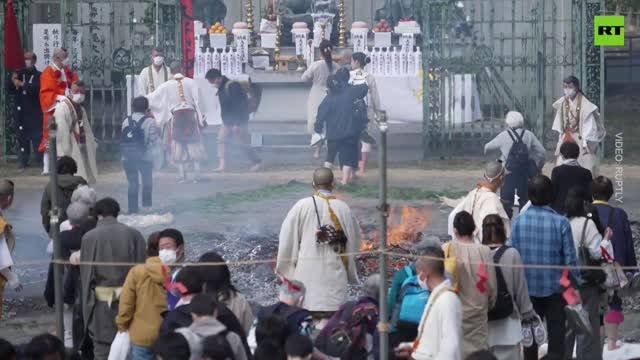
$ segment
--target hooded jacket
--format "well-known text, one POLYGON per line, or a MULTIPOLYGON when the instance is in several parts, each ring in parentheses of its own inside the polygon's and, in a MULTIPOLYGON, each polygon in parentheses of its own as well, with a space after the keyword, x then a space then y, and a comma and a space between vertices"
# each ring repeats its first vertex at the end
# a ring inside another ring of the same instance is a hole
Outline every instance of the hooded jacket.
POLYGON ((159 331, 162 320, 162 313, 167 309, 167 300, 163 285, 165 280, 162 270, 163 265, 158 257, 149 257, 143 265, 137 265, 130 270, 123 286, 120 298, 118 314, 116 318, 116 324, 119 331, 129 331, 131 343, 140 346, 151 346, 158 336, 159 331))
POLYGON ((181 328, 176 330, 176 332, 182 334, 188 342, 191 353, 191 360, 200 360, 202 355, 202 342, 206 337, 220 334, 224 335, 233 352, 235 360, 248 360, 240 338, 236 333, 227 330, 225 326, 214 317, 197 319, 187 328, 181 328))
MULTIPOLYGON (((177 329, 189 327, 193 322, 190 303, 178 306, 173 310, 164 313, 164 318, 160 330, 160 337, 173 332, 177 329)), ((217 310, 217 320, 225 326, 227 330, 235 333, 240 337, 247 356, 250 356, 251 352, 247 340, 246 334, 242 325, 232 311, 225 305, 221 303, 218 303, 217 310)))
MULTIPOLYGON (((87 181, 80 176, 66 174, 58 175, 58 206, 60 210, 59 223, 61 223, 67 219, 66 210, 70 202, 73 191, 80 185, 86 185, 87 181)), ((49 183, 44 190, 41 202, 41 214, 43 227, 48 234, 50 230, 50 212, 53 206, 51 195, 51 184, 49 183)))

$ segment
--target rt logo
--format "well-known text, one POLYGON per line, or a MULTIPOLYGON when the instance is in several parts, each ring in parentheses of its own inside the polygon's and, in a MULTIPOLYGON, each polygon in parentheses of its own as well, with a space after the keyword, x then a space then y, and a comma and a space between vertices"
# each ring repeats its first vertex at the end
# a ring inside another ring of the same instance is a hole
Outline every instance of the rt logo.
POLYGON ((624 46, 624 16, 594 16, 594 45, 599 46, 624 46))

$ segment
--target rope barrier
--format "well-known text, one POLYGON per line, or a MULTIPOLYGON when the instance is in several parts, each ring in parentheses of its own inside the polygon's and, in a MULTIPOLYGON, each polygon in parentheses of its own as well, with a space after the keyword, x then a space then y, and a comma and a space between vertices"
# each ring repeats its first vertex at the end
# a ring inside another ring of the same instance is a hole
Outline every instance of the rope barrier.
MULTIPOLYGON (((463 263, 478 266, 482 264, 490 266, 505 268, 540 269, 555 269, 560 270, 564 269, 575 270, 597 270, 603 268, 599 266, 575 265, 572 266, 564 265, 530 264, 499 264, 492 262, 469 262, 458 260, 458 263, 463 263)), ((84 261, 73 263, 67 260, 33 260, 13 264, 13 267, 24 267, 38 265, 47 265, 50 263, 68 265, 93 266, 115 266, 130 267, 138 265, 143 265, 146 263, 128 262, 106 262, 84 261)), ((271 264, 277 262, 276 258, 270 259, 242 260, 231 260, 224 262, 187 262, 178 264, 181 266, 227 266, 234 267, 252 265, 271 264)), ((371 250, 343 253, 338 256, 353 256, 376 255, 383 253, 394 258, 408 258, 417 260, 419 259, 437 261, 444 261, 444 259, 438 257, 399 253, 391 251, 371 250)), ((279 262, 296 262, 302 260, 321 260, 326 257, 299 257, 294 259, 280 259, 279 262)), ((640 267, 628 266, 620 266, 621 270, 638 271, 640 267)))

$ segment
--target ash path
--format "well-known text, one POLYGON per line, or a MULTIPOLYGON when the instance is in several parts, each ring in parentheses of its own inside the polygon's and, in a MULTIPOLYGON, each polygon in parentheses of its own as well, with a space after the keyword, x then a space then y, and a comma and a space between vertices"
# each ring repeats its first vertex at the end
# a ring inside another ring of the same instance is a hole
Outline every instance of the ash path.
MULTIPOLYGON (((187 257, 193 261, 206 251, 218 251, 230 260, 276 257, 278 227, 295 201, 312 193, 308 188, 255 201, 245 201, 212 210, 197 207, 181 206, 173 213, 175 220, 173 224, 140 229, 144 235, 169 226, 176 227, 186 234, 187 257)), ((154 177, 154 208, 171 210, 178 204, 195 204, 215 195, 260 190, 266 186, 284 184, 294 179, 309 184, 312 167, 301 170, 289 170, 271 171, 257 174, 237 173, 223 175, 207 174, 211 181, 199 184, 175 185, 175 174, 161 172, 154 177)), ((27 340, 35 334, 53 330, 53 313, 42 300, 47 265, 20 267, 16 269, 26 287, 20 294, 6 289, 5 316, 0 332, 0 336, 18 342, 27 340)), ((17 232, 17 245, 14 259, 16 263, 50 259, 45 252, 47 241, 40 219, 40 198, 47 179, 39 176, 14 176, 17 185, 15 206, 6 213, 17 232)), ((422 170, 397 168, 389 170, 389 185, 421 188, 436 191, 465 191, 473 187, 482 175, 480 171, 472 169, 454 169, 422 170)), ((269 265, 255 265, 243 268, 232 268, 233 282, 255 304, 265 304, 273 301, 276 289, 275 277, 269 265)), ((640 219, 640 199, 637 194, 640 189, 640 167, 625 167, 625 187, 624 206, 632 219, 640 219)), ((101 175, 100 182, 96 187, 99 197, 111 196, 117 199, 126 211, 126 184, 123 174, 118 170, 101 175)), ((376 199, 352 198, 345 196, 363 225, 377 224, 376 199)), ((426 233, 445 234, 448 210, 426 201, 392 203, 426 206, 432 206, 432 217, 426 233)), ((360 180, 363 184, 376 185, 376 171, 373 170, 360 180)), ((616 172, 612 166, 603 167, 603 174, 611 176, 616 172)))

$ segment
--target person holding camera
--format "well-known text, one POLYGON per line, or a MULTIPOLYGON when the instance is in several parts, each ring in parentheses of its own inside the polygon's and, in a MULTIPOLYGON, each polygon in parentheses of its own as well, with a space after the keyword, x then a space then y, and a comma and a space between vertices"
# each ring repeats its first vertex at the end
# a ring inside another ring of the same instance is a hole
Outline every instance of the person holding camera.
POLYGON ((347 283, 358 283, 355 258, 354 254, 360 246, 360 228, 355 217, 346 203, 337 199, 333 194, 335 184, 333 172, 328 168, 320 168, 314 171, 313 179, 314 195, 298 201, 288 214, 281 228, 276 268, 278 274, 291 280, 296 280, 305 284, 307 290, 302 307, 309 310, 316 319, 329 318, 347 299, 347 283))

